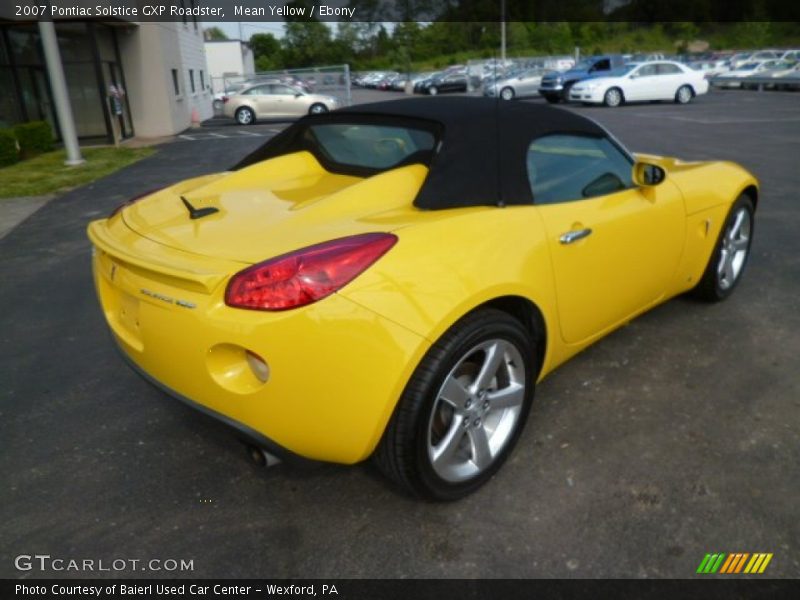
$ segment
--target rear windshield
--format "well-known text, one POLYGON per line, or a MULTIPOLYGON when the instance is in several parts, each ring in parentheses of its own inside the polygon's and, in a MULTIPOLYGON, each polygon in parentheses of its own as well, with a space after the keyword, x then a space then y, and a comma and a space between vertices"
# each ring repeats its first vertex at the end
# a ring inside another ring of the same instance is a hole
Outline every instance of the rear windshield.
POLYGON ((387 170, 403 164, 410 164, 414 162, 429 163, 436 141, 434 134, 427 130, 401 126, 355 123, 310 124, 306 133, 306 142, 321 153, 330 162, 341 168, 376 171, 387 170))

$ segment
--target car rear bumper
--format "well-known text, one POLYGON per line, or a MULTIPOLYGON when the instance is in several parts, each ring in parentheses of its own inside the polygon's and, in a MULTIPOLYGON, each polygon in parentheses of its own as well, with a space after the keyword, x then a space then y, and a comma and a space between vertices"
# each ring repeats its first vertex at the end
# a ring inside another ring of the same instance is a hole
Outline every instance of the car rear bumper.
MULTIPOLYGON (((119 347, 133 366, 171 395, 187 401, 276 452, 316 460, 351 464, 367 458, 376 446, 410 375, 430 344, 423 337, 337 294, 302 308, 277 313, 228 308, 223 299, 227 277, 204 279, 205 284, 182 281, 177 270, 148 269, 144 260, 134 264, 92 229, 105 227, 102 221, 90 225, 90 237, 95 246, 93 270, 96 289, 106 320, 119 347), (267 382, 259 380, 248 360, 248 351, 260 356, 269 367, 267 382)), ((198 273, 205 263, 199 256, 187 254, 186 260, 196 260, 198 273)))

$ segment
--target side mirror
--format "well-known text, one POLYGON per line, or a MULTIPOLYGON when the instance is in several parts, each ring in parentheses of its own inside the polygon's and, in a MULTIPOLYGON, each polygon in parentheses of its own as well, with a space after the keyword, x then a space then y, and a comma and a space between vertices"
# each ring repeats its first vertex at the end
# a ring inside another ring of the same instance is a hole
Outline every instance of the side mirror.
POLYGON ((653 164, 637 162, 633 167, 633 181, 637 186, 646 187, 650 187, 658 185, 663 182, 666 177, 666 171, 661 167, 653 164))

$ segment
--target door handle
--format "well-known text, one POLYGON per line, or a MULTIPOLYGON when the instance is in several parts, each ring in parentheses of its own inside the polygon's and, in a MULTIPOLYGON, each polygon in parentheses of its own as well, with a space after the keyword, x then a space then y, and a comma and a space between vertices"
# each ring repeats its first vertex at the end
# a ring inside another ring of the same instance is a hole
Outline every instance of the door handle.
POLYGON ((584 228, 586 229, 574 230, 565 233, 560 236, 559 240, 561 244, 570 244, 581 239, 588 237, 592 233, 592 229, 588 228, 584 228))

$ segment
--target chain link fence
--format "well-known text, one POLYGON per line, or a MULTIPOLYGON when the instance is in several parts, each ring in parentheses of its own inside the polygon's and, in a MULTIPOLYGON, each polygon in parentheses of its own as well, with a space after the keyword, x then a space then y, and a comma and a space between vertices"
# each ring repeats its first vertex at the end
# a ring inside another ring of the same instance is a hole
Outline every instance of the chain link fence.
POLYGON ((262 83, 279 82, 286 84, 306 93, 318 93, 336 97, 340 106, 350 106, 352 102, 351 80, 349 65, 345 64, 309 68, 287 69, 258 72, 250 75, 230 74, 211 78, 211 84, 214 96, 213 101, 214 114, 219 117, 222 113, 223 102, 222 97, 234 94, 252 84, 262 83))

